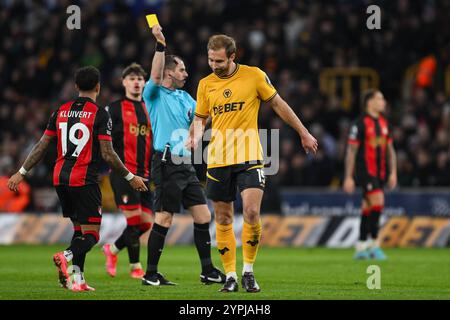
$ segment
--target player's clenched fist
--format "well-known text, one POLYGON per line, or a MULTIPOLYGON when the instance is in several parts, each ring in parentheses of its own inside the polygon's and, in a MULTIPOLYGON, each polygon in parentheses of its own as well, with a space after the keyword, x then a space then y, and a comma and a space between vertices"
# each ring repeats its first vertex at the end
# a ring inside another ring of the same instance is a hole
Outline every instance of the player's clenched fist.
POLYGON ((156 39, 158 41, 164 44, 165 46, 165 38, 162 32, 162 28, 159 24, 152 26, 152 32, 156 39))
POLYGON ((148 181, 147 180, 143 178, 138 176, 134 176, 129 182, 132 188, 138 191, 148 191, 148 189, 144 181, 148 181))

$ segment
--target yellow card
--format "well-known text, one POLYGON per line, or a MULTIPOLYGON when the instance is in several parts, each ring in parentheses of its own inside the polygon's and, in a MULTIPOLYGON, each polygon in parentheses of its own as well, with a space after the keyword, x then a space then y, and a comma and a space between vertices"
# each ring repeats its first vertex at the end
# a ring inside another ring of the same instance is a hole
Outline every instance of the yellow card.
POLYGON ((146 15, 146 18, 149 26, 151 29, 154 25, 159 24, 159 22, 157 18, 156 14, 148 14, 150 15, 146 15))

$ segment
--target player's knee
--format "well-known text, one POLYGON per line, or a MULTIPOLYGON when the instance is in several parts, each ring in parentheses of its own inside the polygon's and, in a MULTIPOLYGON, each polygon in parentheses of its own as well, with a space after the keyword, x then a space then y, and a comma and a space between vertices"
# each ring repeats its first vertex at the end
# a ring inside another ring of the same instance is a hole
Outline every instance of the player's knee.
POLYGON ((210 223, 211 221, 211 217, 210 213, 206 214, 203 214, 199 216, 194 217, 194 222, 198 224, 203 224, 210 223))
POLYGON ((246 221, 251 224, 255 224, 259 221, 260 217, 260 213, 259 206, 252 204, 248 204, 244 206, 244 216, 246 221))
POLYGON ((141 235, 146 232, 150 229, 151 229, 152 223, 150 222, 143 222, 145 223, 141 223, 139 227, 140 231, 140 235, 141 235))
POLYGON ((221 225, 227 225, 233 223, 233 218, 232 211, 226 210, 217 210, 215 213, 215 222, 221 225))
POLYGON ((157 213, 155 219, 155 223, 166 228, 168 228, 171 226, 173 218, 173 215, 169 213, 165 212, 159 212, 161 213, 157 213))
POLYGON ((135 225, 131 226, 127 226, 126 230, 127 234, 127 236, 125 242, 128 248, 129 247, 138 247, 139 245, 139 238, 141 234, 140 230, 139 225, 135 225))
POLYGON ((127 229, 129 234, 132 239, 138 239, 140 235, 140 229, 139 225, 130 225, 126 227, 128 228, 127 229))
POLYGON ((94 230, 88 230, 82 232, 84 238, 89 240, 91 242, 91 246, 93 246, 97 243, 99 242, 100 236, 98 231, 94 230))
POLYGON ((376 204, 372 205, 371 210, 371 211, 382 212, 384 208, 384 204, 380 203, 381 204, 376 204))
POLYGON ((368 196, 368 199, 371 207, 376 206, 384 206, 384 195, 382 191, 380 190, 378 191, 376 191, 368 196))
POLYGON ((127 222, 127 226, 137 226, 141 223, 141 219, 140 214, 136 214, 132 216, 129 216, 126 218, 127 222))
POLYGON ((150 209, 145 209, 147 210, 142 210, 141 213, 140 217, 141 223, 150 223, 154 221, 154 212, 150 209))
POLYGON ((210 223, 211 221, 211 214, 209 210, 206 205, 203 207, 199 208, 199 210, 196 210, 192 212, 193 218, 195 223, 200 224, 210 223))

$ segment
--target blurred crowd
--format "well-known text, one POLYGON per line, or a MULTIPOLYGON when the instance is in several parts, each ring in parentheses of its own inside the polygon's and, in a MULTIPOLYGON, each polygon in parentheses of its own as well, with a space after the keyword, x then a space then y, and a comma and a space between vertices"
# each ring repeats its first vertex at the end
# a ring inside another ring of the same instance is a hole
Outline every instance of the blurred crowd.
MULTIPOLYGON (((392 124, 394 141, 398 153, 399 183, 401 187, 450 186, 450 92, 445 92, 445 73, 450 64, 450 1, 386 1, 377 1, 381 9, 381 30, 369 30, 366 25, 368 1, 305 1, 283 0, 263 1, 253 0, 131 1, 16 1, 0 0, 0 129, 0 176, 15 172, 33 145, 41 137, 49 115, 61 102, 74 97, 73 73, 79 66, 96 65, 102 73, 102 87, 99 102, 103 106, 123 95, 120 76, 122 68, 132 62, 139 62, 149 71, 154 51, 154 39, 145 21, 145 13, 157 13, 168 43, 168 53, 180 55, 185 61, 190 77, 185 89, 195 98, 198 81, 211 72, 207 63, 206 46, 209 36, 222 32, 235 37, 238 46, 237 62, 258 66, 266 72, 280 94, 292 107, 319 142, 320 148, 316 157, 304 155, 298 136, 265 105, 260 108, 260 128, 280 128, 280 172, 269 179, 269 187, 339 186, 343 175, 346 140, 350 125, 360 112, 359 96, 356 92, 350 109, 343 109, 341 98, 328 96, 319 91, 319 75, 323 68, 371 67, 380 75, 380 87, 388 101, 387 115, 392 124), (437 67, 430 84, 420 86, 411 81, 405 95, 405 71, 431 53, 435 59, 437 67), (78 4, 81 9, 81 30, 69 30, 65 24, 69 15, 65 9, 72 4, 78 4)), ((27 179, 33 190, 50 186, 55 151, 50 151, 27 179)))

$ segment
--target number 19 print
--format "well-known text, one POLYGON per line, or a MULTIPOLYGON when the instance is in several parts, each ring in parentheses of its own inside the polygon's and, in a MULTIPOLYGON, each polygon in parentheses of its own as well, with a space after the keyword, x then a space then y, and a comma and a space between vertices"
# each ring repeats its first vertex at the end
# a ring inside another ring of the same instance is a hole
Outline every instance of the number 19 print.
POLYGON ((80 97, 73 101, 70 101, 60 106, 50 119, 45 134, 58 137, 57 148, 58 154, 53 175, 53 181, 54 185, 80 186, 97 183, 98 169, 98 164, 101 157, 100 153, 99 140, 106 140, 111 141, 110 116, 106 110, 96 105, 91 99, 80 97))

